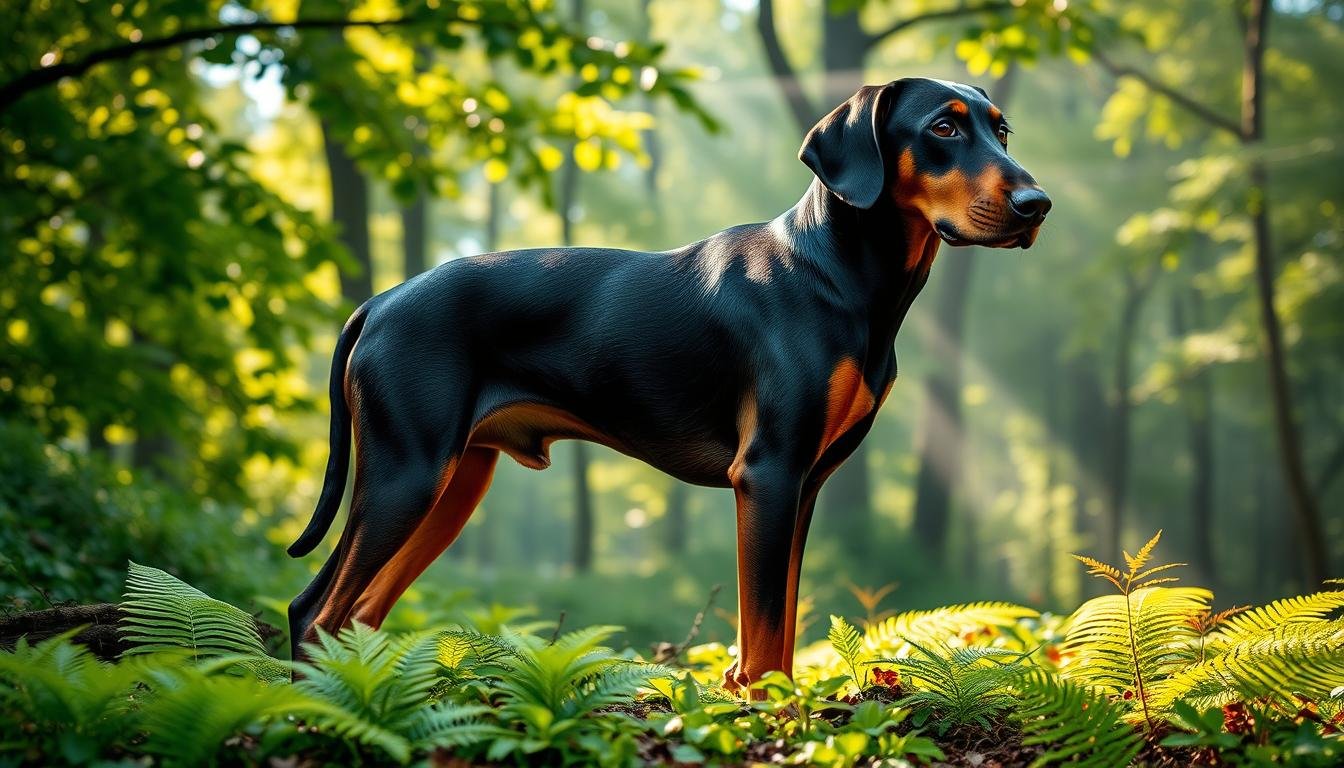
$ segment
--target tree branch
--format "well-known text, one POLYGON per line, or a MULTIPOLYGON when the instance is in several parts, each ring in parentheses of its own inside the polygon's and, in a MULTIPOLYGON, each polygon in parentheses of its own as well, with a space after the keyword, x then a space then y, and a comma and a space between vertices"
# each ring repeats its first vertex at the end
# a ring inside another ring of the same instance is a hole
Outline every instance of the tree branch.
POLYGON ((952 8, 930 11, 896 21, 886 28, 870 35, 868 44, 870 48, 911 27, 927 22, 953 18, 981 13, 996 13, 1014 8, 1013 3, 1000 0, 973 5, 960 5, 952 8))
POLYGON ((410 16, 383 20, 323 19, 301 19, 290 22, 258 21, 185 30, 160 38, 144 39, 95 51, 78 60, 29 71, 0 87, 0 113, 4 112, 18 99, 30 92, 55 83, 64 78, 80 76, 99 63, 128 59, 140 53, 164 49, 190 42, 219 36, 288 29, 341 29, 355 27, 380 27, 405 25, 420 21, 418 17, 410 16))
POLYGON ((778 37, 774 19, 773 0, 760 0, 757 22, 758 32, 764 47, 769 66, 781 89, 801 133, 805 133, 811 129, 819 113, 803 91, 797 75, 783 50, 778 37))
POLYGON ((1118 64, 1111 60, 1099 49, 1094 49, 1091 53, 1092 57, 1115 78, 1131 77, 1137 80, 1150 90, 1167 98, 1183 107, 1213 127, 1230 133, 1242 140, 1246 139, 1238 122, 1221 114, 1215 110, 1178 89, 1161 82, 1151 74, 1130 66, 1118 64))

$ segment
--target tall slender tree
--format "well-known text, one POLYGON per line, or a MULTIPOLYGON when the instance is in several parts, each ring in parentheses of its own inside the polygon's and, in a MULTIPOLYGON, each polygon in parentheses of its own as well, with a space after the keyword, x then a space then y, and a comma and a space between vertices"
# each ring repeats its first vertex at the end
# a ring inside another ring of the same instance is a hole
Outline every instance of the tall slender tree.
POLYGON ((350 303, 358 306, 373 295, 373 270, 369 229, 369 192, 367 179, 348 152, 345 144, 334 135, 327 122, 322 121, 323 144, 330 180, 331 218, 339 227, 338 237, 354 262, 352 267, 340 270, 341 295, 350 303))
POLYGON ((1264 101, 1265 97, 1264 63, 1273 8, 1266 0, 1248 0, 1234 4, 1235 19, 1241 32, 1242 61, 1239 116, 1233 120, 1192 94, 1172 86, 1145 70, 1114 62, 1102 50, 1094 50, 1093 57, 1116 77, 1131 77, 1220 132, 1230 135, 1251 152, 1247 172, 1250 185, 1246 207, 1251 222, 1254 259, 1253 289, 1259 312, 1279 462, 1297 530, 1307 580, 1314 585, 1326 577, 1328 566, 1324 534, 1314 491, 1307 477, 1281 322, 1275 302, 1275 272, 1268 169, 1263 157, 1255 150, 1265 139, 1264 101))
MULTIPOLYGON (((1212 583, 1217 571, 1214 550, 1214 513, 1213 484, 1214 480, 1213 389, 1212 372, 1202 364, 1182 385, 1180 400, 1186 427, 1187 450, 1191 464, 1191 481, 1189 495, 1191 534, 1193 541, 1192 565, 1203 578, 1202 583, 1212 583)), ((1197 287, 1177 291, 1172 298, 1172 332, 1180 340, 1203 324, 1203 298, 1197 287)))
MULTIPOLYGON (((572 443, 574 500, 574 533, 572 552, 572 565, 576 572, 583 573, 592 570, 594 557, 596 530, 595 512, 589 478, 590 460, 589 445, 584 441, 575 439, 572 443)), ((571 146, 561 170, 560 187, 558 202, 562 234, 562 245, 573 246, 573 226, 579 186, 579 170, 571 146)), ((586 0, 573 0, 572 15, 575 25, 581 26, 586 16, 586 0)))

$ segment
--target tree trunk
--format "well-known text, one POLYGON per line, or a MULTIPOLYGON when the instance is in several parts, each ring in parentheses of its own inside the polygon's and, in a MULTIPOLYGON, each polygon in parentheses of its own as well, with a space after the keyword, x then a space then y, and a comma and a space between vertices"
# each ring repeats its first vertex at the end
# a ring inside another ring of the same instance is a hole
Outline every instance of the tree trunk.
MULTIPOLYGON (((1081 540, 1083 551, 1096 556, 1104 556, 1104 524, 1099 514, 1105 494, 1101 479, 1105 466, 1107 422, 1109 408, 1099 373, 1101 365, 1095 351, 1087 351, 1068 363, 1070 406, 1069 448, 1074 460, 1074 482, 1078 494, 1075 533, 1081 540)), ((1090 578, 1080 569, 1075 569, 1080 595, 1093 596, 1100 593, 1098 580, 1090 578)))
POLYGON ((1040 599, 1041 604, 1047 608, 1052 608, 1058 605, 1059 596, 1056 587, 1056 564, 1058 543, 1056 533, 1054 490, 1059 481, 1059 463, 1056 436, 1061 429, 1057 387, 1060 370, 1058 352, 1061 345, 1055 333, 1051 332, 1044 337, 1042 368, 1045 380, 1042 394, 1045 425, 1044 446, 1046 466, 1044 486, 1044 518, 1040 568, 1043 582, 1040 599))
MULTIPOLYGON (((1255 280, 1266 349, 1266 358, 1276 435, 1285 483, 1295 518, 1305 573, 1309 587, 1315 587, 1327 576, 1328 566, 1324 535, 1315 499, 1306 476, 1280 321, 1274 303, 1274 269, 1268 192, 1268 170, 1261 158, 1251 160, 1249 172, 1251 184, 1251 207, 1255 252, 1255 280)), ((1263 141, 1263 62, 1271 10, 1266 0, 1250 0, 1245 18, 1241 110, 1241 130, 1244 143, 1255 144, 1263 141)))
MULTIPOLYGON (((1193 548, 1192 563, 1201 583, 1211 583, 1217 572, 1214 550, 1213 496, 1214 456, 1212 417, 1212 386, 1211 373, 1207 367, 1201 367, 1182 388, 1180 399, 1183 407, 1191 467, 1190 507, 1193 548)), ((1180 340, 1191 332, 1186 318, 1185 304, 1179 294, 1174 297, 1172 317, 1173 333, 1180 340)), ((1202 297, 1197 289, 1188 290, 1191 321, 1197 327, 1203 326, 1202 297)))
POLYGON ((587 442, 576 439, 573 443, 573 478, 575 493, 575 524, 572 557, 573 568, 576 573, 586 573, 592 570, 594 555, 595 521, 588 475, 589 463, 587 442))
POLYGON ((403 254, 404 279, 409 279, 423 272, 428 268, 427 213, 428 202, 426 192, 421 185, 412 204, 402 208, 401 215, 403 234, 402 242, 403 254))
POLYGON ((339 226, 339 239, 349 252, 356 265, 354 269, 342 269, 340 276, 342 296, 351 303, 358 306, 372 296, 372 263, 368 220, 369 214, 369 197, 367 180, 347 152, 343 143, 332 134, 325 120, 321 125, 324 147, 330 178, 331 219, 339 226))
POLYGON ((1103 550, 1112 562, 1119 562, 1123 548, 1123 520, 1127 497, 1130 462, 1130 425, 1132 373, 1132 353, 1136 327, 1143 301, 1147 292, 1147 284, 1139 284, 1132 276, 1126 275, 1126 293, 1123 301, 1118 336, 1112 388, 1113 399, 1106 456, 1104 542, 1103 550))
POLYGON ((684 554, 688 547, 688 490, 685 484, 674 479, 668 493, 664 527, 665 533, 664 543, 667 555, 676 556, 684 554))
MULTIPOLYGON (((589 453, 587 444, 577 439, 573 444, 573 469, 575 522, 572 552, 572 561, 575 572, 582 573, 590 571, 593 565, 595 530, 595 518, 589 479, 589 453)), ((562 232, 562 244, 567 247, 573 245, 573 224, 572 217, 577 199, 579 170, 574 160, 572 146, 562 169, 559 202, 562 232)), ((574 0, 572 8, 573 19, 578 27, 582 27, 586 13, 584 0, 574 0)))
MULTIPOLYGON (((965 437, 961 406, 966 310, 975 259, 979 257, 979 249, 972 248, 947 254, 937 272, 938 292, 932 320, 923 336, 925 351, 936 360, 935 367, 924 383, 924 405, 919 414, 918 438, 919 468, 916 484, 914 528, 921 546, 927 547, 935 565, 941 567, 945 561, 953 493, 964 483, 963 460, 965 437)), ((1012 66, 994 86, 990 100, 1003 109, 1010 99, 1016 68, 1012 66)), ((973 554, 966 561, 972 582, 979 558, 973 554)), ((968 521, 967 532, 974 532, 973 521, 968 521)), ((966 509, 969 518, 975 510, 966 509)))

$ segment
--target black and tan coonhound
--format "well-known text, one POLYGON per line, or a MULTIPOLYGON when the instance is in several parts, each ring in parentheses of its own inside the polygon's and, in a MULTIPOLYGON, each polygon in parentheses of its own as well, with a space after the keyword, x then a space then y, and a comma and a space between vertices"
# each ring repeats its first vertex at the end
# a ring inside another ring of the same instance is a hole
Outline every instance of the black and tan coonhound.
POLYGON ((929 79, 906 79, 863 88, 809 131, 798 156, 816 176, 797 205, 769 222, 736 226, 674 251, 652 253, 604 248, 545 248, 494 253, 447 262, 367 301, 352 314, 336 345, 330 382, 331 454, 313 520, 288 552, 301 557, 316 548, 337 515, 348 467, 352 429, 356 464, 352 508, 338 546, 310 585, 290 605, 290 628, 296 656, 319 628, 333 632, 353 620, 377 627, 406 588, 457 536, 486 492, 501 450, 526 467, 543 469, 556 439, 584 439, 607 445, 690 484, 735 489, 740 620, 737 663, 724 675, 727 686, 739 689, 772 670, 792 671, 798 582, 807 531, 820 487, 866 435, 897 374, 893 342, 904 315, 927 279, 939 244, 1029 248, 1051 204, 1032 176, 1007 154, 1008 125, 980 88, 929 79))

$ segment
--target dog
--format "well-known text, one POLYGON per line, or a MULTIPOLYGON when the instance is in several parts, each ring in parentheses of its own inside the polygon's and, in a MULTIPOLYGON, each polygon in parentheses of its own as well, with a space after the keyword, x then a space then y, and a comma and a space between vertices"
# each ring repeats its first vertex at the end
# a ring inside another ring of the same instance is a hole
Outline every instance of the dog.
POLYGON ((352 509, 336 550, 288 611, 295 659, 320 628, 332 633, 354 620, 377 628, 405 589, 453 542, 485 494, 501 451, 529 468, 544 469, 554 440, 577 439, 599 442, 690 484, 734 489, 736 502, 739 627, 737 660, 724 676, 725 687, 740 691, 772 670, 792 674, 797 596, 805 540, 819 490, 866 435, 897 374, 893 340, 929 273, 940 244, 1030 248, 1052 203, 1031 175, 1007 154, 1008 124, 981 88, 914 77, 861 89, 810 129, 798 157, 816 176, 797 205, 769 222, 736 226, 677 250, 653 253, 603 248, 548 248, 494 253, 447 262, 367 301, 351 315, 336 343, 330 380, 330 456, 316 513, 288 553, 298 558, 311 552, 327 533, 340 506, 354 436, 355 471, 352 509))

